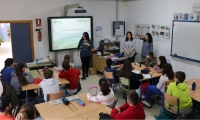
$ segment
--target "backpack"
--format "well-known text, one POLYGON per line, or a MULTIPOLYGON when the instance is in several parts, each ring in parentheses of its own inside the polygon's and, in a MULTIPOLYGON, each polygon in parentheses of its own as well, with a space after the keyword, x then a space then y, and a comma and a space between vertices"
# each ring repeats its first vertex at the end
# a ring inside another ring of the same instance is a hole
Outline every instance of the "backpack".
POLYGON ((165 112, 164 113, 164 109, 163 106, 160 110, 160 112, 158 116, 154 115, 156 116, 154 116, 156 120, 162 120, 175 119, 175 118, 171 116, 165 112))

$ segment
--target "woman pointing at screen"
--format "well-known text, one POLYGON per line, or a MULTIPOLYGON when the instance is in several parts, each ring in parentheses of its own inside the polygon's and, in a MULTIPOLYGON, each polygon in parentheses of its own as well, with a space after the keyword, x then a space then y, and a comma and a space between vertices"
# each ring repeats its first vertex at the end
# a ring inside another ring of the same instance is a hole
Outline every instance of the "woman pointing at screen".
POLYGON ((81 77, 82 80, 86 79, 87 76, 88 78, 88 72, 89 68, 90 60, 92 56, 91 48, 92 50, 94 47, 92 41, 91 39, 90 41, 89 34, 86 32, 84 32, 82 37, 80 41, 79 40, 78 49, 77 56, 80 56, 82 64, 82 79, 81 77))

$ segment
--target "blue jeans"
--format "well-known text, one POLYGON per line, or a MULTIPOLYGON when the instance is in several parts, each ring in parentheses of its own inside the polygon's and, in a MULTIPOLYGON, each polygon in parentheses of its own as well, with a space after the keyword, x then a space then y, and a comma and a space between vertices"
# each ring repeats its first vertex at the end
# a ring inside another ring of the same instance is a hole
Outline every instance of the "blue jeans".
POLYGON ((146 100, 147 102, 151 102, 151 95, 152 93, 156 95, 162 95, 162 92, 154 85, 150 85, 146 87, 146 100))

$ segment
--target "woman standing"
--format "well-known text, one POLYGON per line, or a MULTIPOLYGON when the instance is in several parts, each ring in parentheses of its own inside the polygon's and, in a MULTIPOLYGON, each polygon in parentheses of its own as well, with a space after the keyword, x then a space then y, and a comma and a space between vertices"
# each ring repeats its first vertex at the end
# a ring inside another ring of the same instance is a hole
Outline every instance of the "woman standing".
POLYGON ((153 39, 151 34, 149 33, 147 33, 146 36, 145 40, 144 38, 141 54, 141 61, 146 58, 146 57, 149 52, 153 52, 153 39))
POLYGON ((132 34, 129 30, 129 32, 127 32, 125 41, 124 46, 123 50, 124 48, 124 53, 125 57, 129 58, 128 59, 131 63, 134 62, 134 56, 135 52, 136 42, 133 38, 132 34))
POLYGON ((81 57, 82 67, 82 78, 81 78, 82 80, 86 79, 87 76, 88 78, 88 73, 90 60, 92 55, 91 49, 95 48, 94 47, 92 41, 91 39, 90 41, 89 34, 86 32, 84 32, 82 37, 80 41, 79 42, 77 49, 78 49, 77 56, 80 56, 81 57), (79 52, 80 49, 80 54, 79 52))

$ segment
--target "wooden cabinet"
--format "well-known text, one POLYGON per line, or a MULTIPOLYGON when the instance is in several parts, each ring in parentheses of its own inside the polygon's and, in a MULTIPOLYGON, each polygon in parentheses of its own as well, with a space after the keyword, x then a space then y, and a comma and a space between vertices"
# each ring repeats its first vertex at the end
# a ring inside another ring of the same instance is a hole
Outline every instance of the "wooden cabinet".
POLYGON ((106 68, 106 61, 107 59, 106 58, 102 58, 102 57, 95 54, 93 54, 92 57, 93 66, 97 71, 102 72, 103 72, 104 68, 105 66, 106 68))

